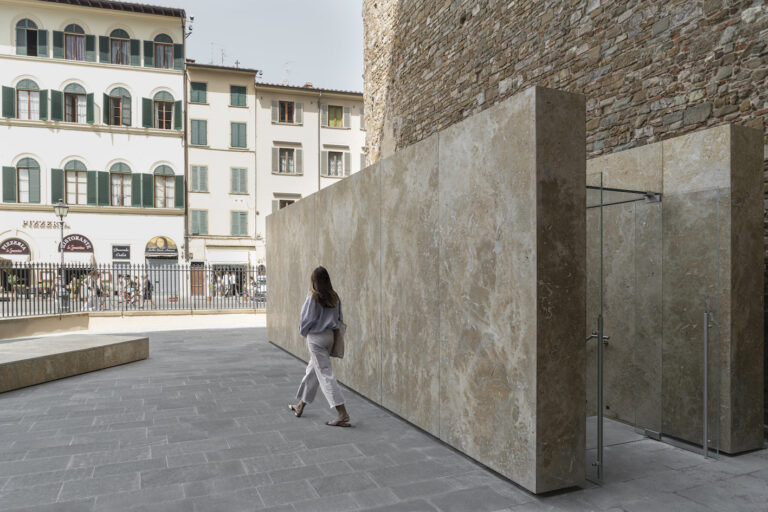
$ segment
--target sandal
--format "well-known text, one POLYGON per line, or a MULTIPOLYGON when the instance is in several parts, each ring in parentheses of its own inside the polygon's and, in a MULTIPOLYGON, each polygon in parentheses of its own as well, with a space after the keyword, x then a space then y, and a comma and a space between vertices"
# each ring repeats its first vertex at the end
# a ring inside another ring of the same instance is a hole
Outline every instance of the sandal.
POLYGON ((294 415, 298 418, 299 416, 300 418, 303 413, 303 408, 302 406, 301 410, 296 410, 298 409, 296 405, 291 404, 288 406, 289 410, 293 411, 294 415))
POLYGON ((343 427, 351 427, 351 424, 349 422, 349 418, 348 416, 345 418, 337 418, 333 420, 326 422, 326 425, 330 426, 343 427))

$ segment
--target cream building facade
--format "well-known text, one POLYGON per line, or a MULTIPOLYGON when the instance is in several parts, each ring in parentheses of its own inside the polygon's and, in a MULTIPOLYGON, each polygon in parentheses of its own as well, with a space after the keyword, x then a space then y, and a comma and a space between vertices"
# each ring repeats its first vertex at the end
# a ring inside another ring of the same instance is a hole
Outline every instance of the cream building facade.
POLYGON ((184 10, 100 0, 72 0, 62 1, 4 0, 0 15, 0 80, 2 87, 2 117, 0 123, 0 161, 2 168, 0 215, 0 253, 4 259, 59 262, 59 231, 52 205, 63 198, 70 206, 64 235, 74 243, 65 246, 65 262, 164 265, 177 262, 183 256, 185 200, 183 117, 184 10))
POLYGON ((257 175, 256 198, 256 246, 257 262, 264 263, 266 254, 265 218, 271 213, 359 171, 366 166, 363 93, 316 88, 308 84, 303 87, 256 83, 256 167, 257 175))
POLYGON ((189 192, 189 206, 187 224, 189 259, 194 264, 204 263, 227 266, 256 265, 256 151, 256 108, 254 82, 257 70, 199 64, 187 62, 187 129, 189 192))

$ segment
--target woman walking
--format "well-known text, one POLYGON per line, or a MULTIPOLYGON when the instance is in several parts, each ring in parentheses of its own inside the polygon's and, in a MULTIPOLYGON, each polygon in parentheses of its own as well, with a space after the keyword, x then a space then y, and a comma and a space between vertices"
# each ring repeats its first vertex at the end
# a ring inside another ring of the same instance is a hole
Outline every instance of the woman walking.
POLYGON ((335 408, 338 414, 335 419, 326 423, 330 426, 347 427, 351 426, 349 422, 350 418, 346 410, 340 385, 336 380, 332 370, 329 353, 332 347, 334 339, 333 331, 337 329, 343 320, 340 297, 333 289, 327 269, 321 266, 312 271, 309 294, 302 308, 299 329, 300 336, 306 337, 310 355, 310 360, 304 377, 297 392, 298 404, 289 406, 297 418, 301 416, 306 405, 312 402, 319 386, 331 408, 335 408))

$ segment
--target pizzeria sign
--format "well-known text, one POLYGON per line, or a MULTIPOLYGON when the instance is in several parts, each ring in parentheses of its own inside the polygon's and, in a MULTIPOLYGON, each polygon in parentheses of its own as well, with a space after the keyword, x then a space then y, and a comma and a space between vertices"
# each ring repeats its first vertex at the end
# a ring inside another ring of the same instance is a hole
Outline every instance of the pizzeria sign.
POLYGON ((11 238, 4 241, 0 244, 0 254, 13 255, 30 255, 30 250, 28 244, 22 240, 17 238, 11 238))
POLYGON ((61 251, 63 246, 63 252, 93 253, 93 247, 91 241, 85 236, 77 234, 72 234, 65 237, 62 241, 60 247, 61 251))

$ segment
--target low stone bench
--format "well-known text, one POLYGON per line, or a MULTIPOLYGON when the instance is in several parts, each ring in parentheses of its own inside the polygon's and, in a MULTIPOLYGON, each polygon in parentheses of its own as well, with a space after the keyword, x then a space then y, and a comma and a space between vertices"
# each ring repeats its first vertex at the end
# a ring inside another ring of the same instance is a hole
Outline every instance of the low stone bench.
POLYGON ((68 335, 23 339, 16 341, 0 342, 0 393, 50 381, 149 358, 149 339, 145 337, 110 335, 72 334, 68 335))

